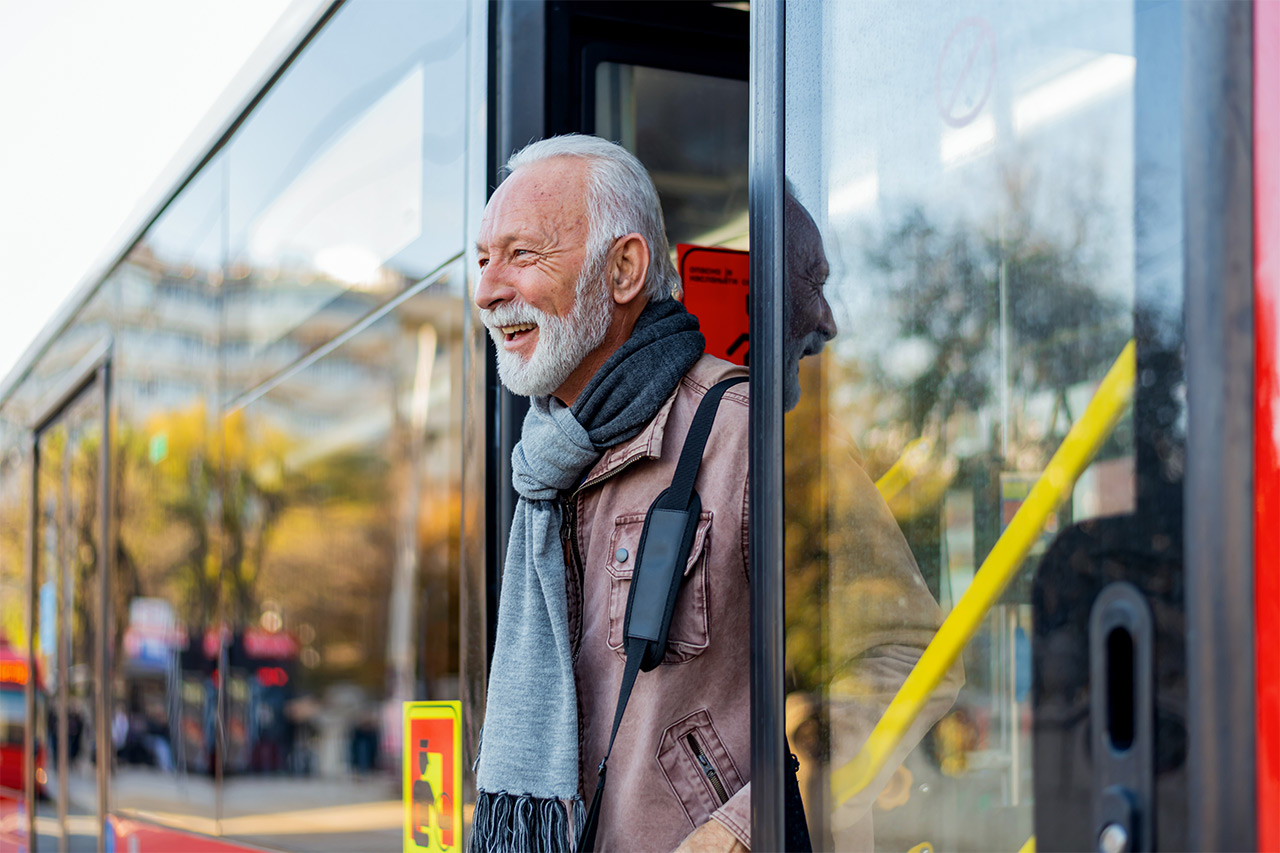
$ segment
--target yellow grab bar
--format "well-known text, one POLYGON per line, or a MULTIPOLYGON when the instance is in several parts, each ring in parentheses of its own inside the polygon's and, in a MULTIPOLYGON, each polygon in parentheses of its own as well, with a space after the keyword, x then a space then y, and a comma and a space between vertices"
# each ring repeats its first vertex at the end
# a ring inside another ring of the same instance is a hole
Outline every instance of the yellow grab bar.
POLYGON ((889 758, 982 621, 1016 573, 1053 513, 1057 510, 1132 401, 1136 369, 1136 346, 1131 339, 1109 370, 1087 408, 1071 429, 975 576, 969 588, 953 608, 854 759, 831 773, 830 785, 836 804, 842 804, 869 785, 889 758))
POLYGON ((1036 847, 1036 837, 1033 835, 1028 839, 1020 849, 1018 853, 1035 853, 1036 847))
POLYGON ((899 457, 889 469, 875 484, 886 502, 892 499, 899 492, 921 471, 931 455, 933 446, 929 438, 919 437, 908 443, 899 457))

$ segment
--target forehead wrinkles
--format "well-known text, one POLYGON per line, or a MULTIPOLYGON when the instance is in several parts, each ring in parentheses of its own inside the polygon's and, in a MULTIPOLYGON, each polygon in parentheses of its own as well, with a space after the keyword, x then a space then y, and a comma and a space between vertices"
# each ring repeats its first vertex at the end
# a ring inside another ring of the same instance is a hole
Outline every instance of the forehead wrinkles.
POLYGON ((486 211, 482 233, 499 243, 522 237, 555 241, 572 238, 580 231, 585 241, 587 230, 586 180, 581 164, 564 157, 530 164, 516 171, 498 188, 486 211))

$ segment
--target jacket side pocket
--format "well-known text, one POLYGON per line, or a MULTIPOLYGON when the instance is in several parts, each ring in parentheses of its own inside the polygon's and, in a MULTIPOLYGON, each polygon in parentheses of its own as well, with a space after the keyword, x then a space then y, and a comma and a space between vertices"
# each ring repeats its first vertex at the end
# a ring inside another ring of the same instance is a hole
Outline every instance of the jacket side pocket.
POLYGON ((690 822, 690 829, 701 825, 737 791, 746 783, 717 733, 707 710, 703 709, 689 715, 664 729, 655 758, 670 788, 690 822))

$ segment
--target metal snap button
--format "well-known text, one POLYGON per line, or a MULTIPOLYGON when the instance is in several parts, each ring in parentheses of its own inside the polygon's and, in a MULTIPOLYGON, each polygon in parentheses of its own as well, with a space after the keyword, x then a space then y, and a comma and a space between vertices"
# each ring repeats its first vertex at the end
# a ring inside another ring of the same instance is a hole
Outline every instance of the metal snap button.
POLYGON ((628 551, 624 548, 619 548, 615 554, 615 560, 620 563, 626 562, 629 556, 628 551))

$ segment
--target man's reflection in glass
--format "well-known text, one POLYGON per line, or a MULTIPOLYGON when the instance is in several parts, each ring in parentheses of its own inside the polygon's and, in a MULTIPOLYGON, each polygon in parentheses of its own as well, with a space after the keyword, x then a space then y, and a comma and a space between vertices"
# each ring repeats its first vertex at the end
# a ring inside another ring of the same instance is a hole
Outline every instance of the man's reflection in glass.
POLYGON ((824 289, 830 270, 821 236, 810 214, 796 199, 789 186, 785 194, 786 278, 787 299, 786 314, 786 334, 784 346, 784 410, 791 413, 800 401, 799 363, 802 358, 816 355, 838 332, 824 289))
MULTIPOLYGON (((815 585, 788 586, 789 627, 794 627, 797 612, 824 622, 817 641, 788 642, 788 666, 821 673, 821 683, 812 694, 800 688, 787 697, 787 725, 791 746, 801 760, 800 781, 815 849, 874 850, 872 807, 883 791, 911 784, 903 760, 953 703, 963 681, 963 666, 956 664, 872 784, 843 803, 836 802, 829 789, 828 774, 853 760, 942 622, 942 613, 925 584, 907 541, 881 495, 863 467, 862 454, 840 426, 827 420, 825 398, 788 419, 788 454, 806 447, 815 465, 788 458, 789 476, 795 460, 807 475, 788 480, 788 536, 817 534, 824 575, 815 585), (800 506, 807 501, 817 508, 810 518, 800 506)), ((819 229, 788 183, 785 201, 787 311, 786 315, 784 407, 790 413, 801 401, 800 360, 819 353, 838 331, 824 288, 831 271, 819 229)), ((789 541, 788 572, 808 567, 792 565, 789 541)), ((830 376, 824 387, 840 381, 830 376)))

